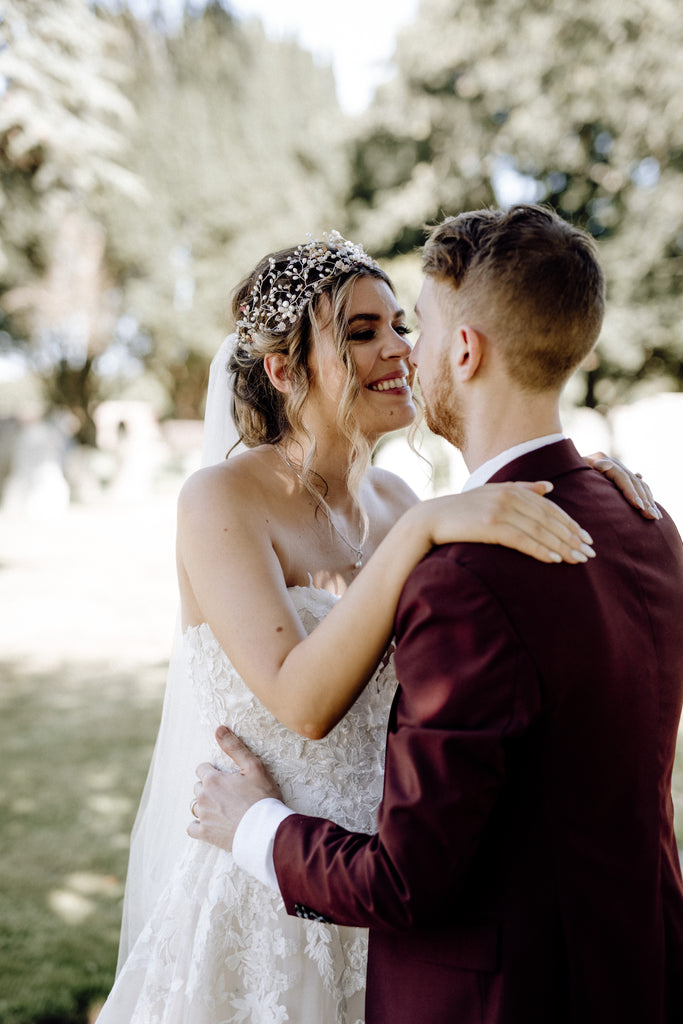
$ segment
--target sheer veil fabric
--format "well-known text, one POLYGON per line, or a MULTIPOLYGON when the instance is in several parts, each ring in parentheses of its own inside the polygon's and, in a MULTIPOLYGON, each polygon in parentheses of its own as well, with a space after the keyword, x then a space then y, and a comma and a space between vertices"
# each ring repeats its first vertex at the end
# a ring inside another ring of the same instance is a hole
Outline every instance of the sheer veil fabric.
MULTIPOLYGON (((189 821, 196 765, 205 758, 205 745, 202 740, 201 722, 183 656, 181 620, 178 610, 174 632, 160 726, 147 778, 132 832, 117 969, 118 974, 158 899, 186 840, 186 828, 189 821)), ((232 415, 232 389, 228 361, 237 337, 231 334, 224 341, 211 363, 205 413, 202 455, 202 467, 220 463, 240 439, 232 415)), ((234 451, 245 450, 241 444, 234 451)))
MULTIPOLYGON (((237 340, 236 334, 232 334, 225 339, 211 362, 205 410, 202 456, 202 466, 210 466, 222 461, 233 446, 241 442, 233 417, 233 393, 231 376, 228 371, 228 363, 237 340)), ((245 451, 244 446, 240 444, 234 452, 245 451)))

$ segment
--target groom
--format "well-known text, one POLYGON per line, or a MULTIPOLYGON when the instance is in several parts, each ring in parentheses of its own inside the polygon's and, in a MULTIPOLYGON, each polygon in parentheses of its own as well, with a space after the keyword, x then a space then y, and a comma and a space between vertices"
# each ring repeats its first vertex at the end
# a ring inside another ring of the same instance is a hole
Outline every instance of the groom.
POLYGON ((388 728, 385 789, 375 836, 353 834, 328 821, 294 814, 273 798, 278 791, 258 762, 231 732, 219 730, 221 744, 243 769, 234 776, 200 765, 199 817, 189 834, 230 849, 241 866, 280 890, 290 914, 370 928, 366 1024, 679 1024, 683 1019, 683 885, 673 829, 670 781, 683 692, 683 548, 669 517, 645 523, 602 476, 588 468, 560 432, 559 401, 563 384, 595 344, 603 314, 603 278, 590 240, 546 209, 522 205, 507 212, 480 211, 449 218, 431 232, 423 252, 424 284, 416 307, 421 333, 411 357, 419 373, 429 426, 463 451, 473 486, 489 481, 551 479, 554 499, 593 535, 597 558, 581 565, 545 565, 502 547, 460 543, 435 549, 412 571, 396 614, 396 669, 400 684, 388 728))

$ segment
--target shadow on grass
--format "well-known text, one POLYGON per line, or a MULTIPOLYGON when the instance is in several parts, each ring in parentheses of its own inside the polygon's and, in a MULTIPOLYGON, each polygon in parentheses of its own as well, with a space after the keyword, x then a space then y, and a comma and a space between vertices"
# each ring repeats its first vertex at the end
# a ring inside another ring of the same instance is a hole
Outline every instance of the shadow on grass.
POLYGON ((0 1024, 85 1024, 111 987, 116 959, 129 834, 149 762, 159 720, 166 665, 143 666, 135 673, 116 672, 107 664, 68 663, 43 672, 26 672, 16 663, 0 662, 0 812, 4 823, 0 839, 3 883, 0 887, 0 1024))

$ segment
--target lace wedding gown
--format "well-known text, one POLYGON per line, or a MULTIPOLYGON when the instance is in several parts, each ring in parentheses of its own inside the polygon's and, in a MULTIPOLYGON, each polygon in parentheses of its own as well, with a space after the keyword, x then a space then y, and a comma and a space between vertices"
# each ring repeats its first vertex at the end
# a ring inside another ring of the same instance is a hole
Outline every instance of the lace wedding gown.
MULTIPOLYGON (((363 1019, 367 935, 366 931, 289 917, 279 896, 235 866, 230 853, 186 837, 183 853, 151 916, 123 967, 98 1020, 98 1024, 355 1024, 363 1019)), ((298 812, 328 817, 355 831, 374 832, 382 787, 386 725, 396 683, 391 660, 388 656, 344 719, 321 741, 309 741, 283 727, 255 698, 233 668, 207 624, 188 628, 183 639, 187 663, 206 734, 206 759, 223 768, 231 764, 214 741, 215 727, 224 721, 260 756, 280 785, 285 802, 298 812)), ((308 633, 336 602, 335 595, 310 587, 294 587, 288 591, 308 633)))

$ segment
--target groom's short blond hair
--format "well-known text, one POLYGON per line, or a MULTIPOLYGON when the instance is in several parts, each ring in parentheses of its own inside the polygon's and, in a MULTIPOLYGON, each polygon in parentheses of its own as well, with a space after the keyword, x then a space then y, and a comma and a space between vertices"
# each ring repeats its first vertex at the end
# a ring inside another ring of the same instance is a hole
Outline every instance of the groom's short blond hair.
POLYGON ((543 206, 519 204, 508 210, 478 210, 450 217, 431 229, 423 251, 423 272, 456 289, 460 315, 470 318, 473 325, 480 325, 499 346, 511 378, 524 388, 535 391, 559 388, 592 350, 600 332, 604 311, 605 284, 593 239, 543 206))

